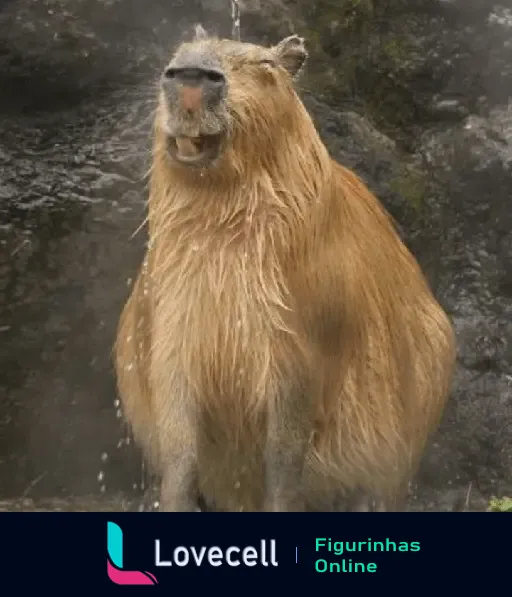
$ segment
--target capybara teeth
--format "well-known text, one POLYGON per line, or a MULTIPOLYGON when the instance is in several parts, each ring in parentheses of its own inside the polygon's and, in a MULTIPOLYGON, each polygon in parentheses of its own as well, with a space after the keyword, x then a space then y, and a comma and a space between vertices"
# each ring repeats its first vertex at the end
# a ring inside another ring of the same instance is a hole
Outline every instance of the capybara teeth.
POLYGON ((200 153, 200 139, 195 140, 191 138, 185 137, 176 137, 176 143, 178 150, 179 154, 184 157, 194 157, 200 153))

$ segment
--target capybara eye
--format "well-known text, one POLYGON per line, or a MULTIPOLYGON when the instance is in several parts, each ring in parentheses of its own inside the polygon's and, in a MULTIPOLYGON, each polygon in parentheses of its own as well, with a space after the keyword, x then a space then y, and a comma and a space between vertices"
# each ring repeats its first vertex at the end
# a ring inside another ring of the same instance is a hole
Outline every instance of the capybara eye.
POLYGON ((174 79, 177 73, 177 69, 173 68, 167 68, 164 73, 164 76, 168 79, 174 79))
POLYGON ((267 65, 273 67, 277 66, 276 65, 275 61, 270 59, 265 59, 260 61, 260 64, 267 65))
POLYGON ((222 83, 226 80, 223 74, 215 71, 205 71, 205 76, 211 81, 217 83, 222 83))

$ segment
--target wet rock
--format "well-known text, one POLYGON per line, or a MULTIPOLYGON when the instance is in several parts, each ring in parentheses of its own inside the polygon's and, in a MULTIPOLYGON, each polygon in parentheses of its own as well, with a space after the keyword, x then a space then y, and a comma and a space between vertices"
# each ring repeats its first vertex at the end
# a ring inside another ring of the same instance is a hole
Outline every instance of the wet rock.
POLYGON ((464 170, 468 173, 475 172, 479 174, 492 168, 494 164, 501 165, 506 171, 512 161, 512 153, 510 141, 512 136, 507 128, 507 123, 510 119, 512 114, 512 104, 507 108, 496 110, 487 118, 471 115, 455 126, 434 131, 427 131, 420 139, 420 151, 425 155, 427 162, 432 168, 439 169, 449 172, 464 170))
MULTIPOLYGON (((34 111, 71 103, 69 97, 79 88, 84 98, 95 96, 120 84, 133 85, 137 79, 146 79, 151 69, 159 69, 168 57, 174 43, 190 33, 194 21, 199 18, 208 24, 208 15, 203 12, 199 0, 158 0, 146 4, 142 10, 139 0, 75 0, 71 3, 65 0, 42 1, 38 0, 16 0, 7 4, 0 13, 0 66, 5 81, 15 93, 17 100, 8 107, 34 111)), ((9 98, 0 98, 4 103, 9 98)))

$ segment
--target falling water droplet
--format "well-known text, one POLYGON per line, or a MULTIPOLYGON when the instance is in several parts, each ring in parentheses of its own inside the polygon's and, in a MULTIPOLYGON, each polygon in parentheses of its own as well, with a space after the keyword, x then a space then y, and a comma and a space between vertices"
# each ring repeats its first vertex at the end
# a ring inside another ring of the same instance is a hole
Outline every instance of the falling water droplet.
POLYGON ((131 439, 129 436, 124 439, 126 440, 124 440, 126 445, 129 445, 131 443, 131 439))
POLYGON ((100 471, 97 478, 99 482, 100 482, 104 480, 104 476, 105 476, 103 471, 100 471))
POLYGON ((120 400, 118 399, 117 398, 114 402, 114 406, 117 408, 121 407, 120 406, 120 400))
POLYGON ((144 492, 145 488, 145 464, 144 460, 142 460, 141 465, 141 488, 144 492))
POLYGON ((158 501, 155 501, 153 505, 154 510, 158 510, 160 505, 158 501))
POLYGON ((101 485, 100 490, 101 493, 105 493, 106 491, 106 485, 101 485))
POLYGON ((116 417, 118 418, 122 418, 122 412, 119 408, 116 412, 116 417))
POLYGON ((101 457, 101 461, 104 462, 104 463, 108 461, 108 455, 105 451, 104 453, 102 453, 101 457))

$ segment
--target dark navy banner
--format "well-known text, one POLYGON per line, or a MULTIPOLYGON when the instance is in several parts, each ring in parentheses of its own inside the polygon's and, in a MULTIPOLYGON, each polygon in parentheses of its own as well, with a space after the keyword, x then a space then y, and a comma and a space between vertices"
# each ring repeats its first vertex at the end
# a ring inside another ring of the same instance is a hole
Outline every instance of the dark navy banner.
POLYGON ((512 517, 498 517, 485 513, 462 516, 455 514, 261 514, 115 514, 18 513, 0 515, 1 531, 0 563, 5 588, 13 582, 17 590, 50 588, 54 593, 78 594, 77 590, 117 591, 144 590, 151 594, 162 589, 168 593, 185 590, 192 595, 201 589, 240 592, 262 588, 268 591, 340 590, 374 591, 393 590, 395 595, 430 588, 448 591, 450 581, 458 594, 478 589, 476 583, 483 582, 489 591, 510 585, 510 543, 512 517), (285 581, 286 586, 274 584, 285 581))

